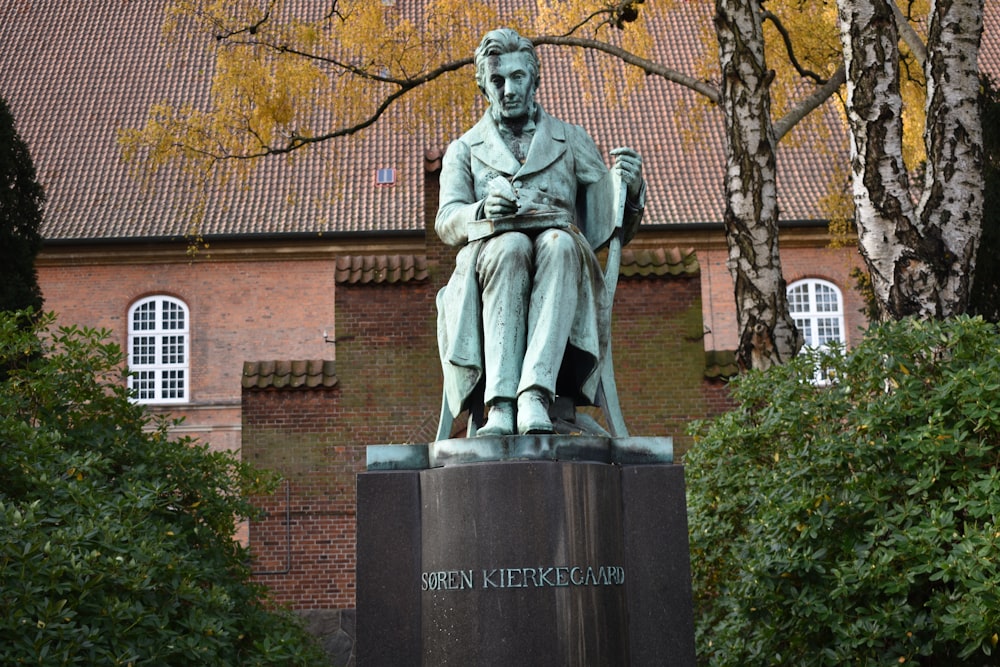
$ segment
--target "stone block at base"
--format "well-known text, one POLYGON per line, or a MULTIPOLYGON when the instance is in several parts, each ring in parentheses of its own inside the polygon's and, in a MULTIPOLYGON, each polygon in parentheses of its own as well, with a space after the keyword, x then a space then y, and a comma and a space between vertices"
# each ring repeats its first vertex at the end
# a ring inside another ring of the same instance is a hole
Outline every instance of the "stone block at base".
POLYGON ((421 470, 370 471, 358 476, 357 663, 360 667, 445 666, 664 666, 694 667, 695 657, 683 467, 666 464, 634 465, 545 459, 459 464, 421 470))
POLYGON ((620 532, 605 528, 621 524, 620 479, 615 466, 595 463, 557 463, 544 461, 464 465, 426 471, 421 477, 422 531, 421 613, 423 665, 626 665, 628 655, 623 546, 620 532))
POLYGON ((357 485, 357 553, 356 576, 358 600, 364 599, 364 606, 358 605, 355 650, 357 665, 420 665, 421 628, 419 611, 420 603, 419 573, 420 569, 420 499, 418 474, 411 472, 370 472, 359 475, 357 485))
POLYGON ((624 531, 627 579, 631 665, 654 666, 695 665, 694 625, 685 487, 683 466, 637 466, 622 467, 624 531))

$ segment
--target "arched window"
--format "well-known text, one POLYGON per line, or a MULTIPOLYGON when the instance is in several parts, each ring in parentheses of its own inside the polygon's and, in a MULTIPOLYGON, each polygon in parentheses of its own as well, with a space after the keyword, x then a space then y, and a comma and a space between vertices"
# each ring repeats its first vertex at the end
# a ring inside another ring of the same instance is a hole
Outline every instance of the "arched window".
POLYGON ((806 346, 818 349, 826 347, 831 342, 845 343, 843 299, 840 290, 832 283, 817 279, 806 279, 792 283, 787 289, 788 308, 797 326, 803 333, 806 346))
POLYGON ((143 298, 130 307, 128 329, 129 385, 134 393, 134 399, 141 403, 181 403, 189 401, 189 315, 187 306, 178 299, 162 295, 143 298))

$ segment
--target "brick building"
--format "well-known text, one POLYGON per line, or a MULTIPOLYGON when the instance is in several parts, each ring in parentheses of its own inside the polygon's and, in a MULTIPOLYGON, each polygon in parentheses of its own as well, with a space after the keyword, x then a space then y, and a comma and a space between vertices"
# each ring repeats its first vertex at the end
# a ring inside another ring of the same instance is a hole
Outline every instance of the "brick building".
MULTIPOLYGON (((65 323, 104 327, 131 354, 137 389, 152 409, 186 418, 180 429, 284 474, 284 487, 272 498, 260 499, 269 515, 248 528, 260 578, 272 587, 276 599, 300 609, 340 609, 353 607, 354 474, 363 467, 365 444, 427 441, 436 430, 441 388, 434 333, 434 295, 449 274, 452 255, 427 228, 434 211, 441 146, 381 124, 357 142, 320 147, 289 162, 271 159, 238 183, 205 193, 200 252, 189 254, 186 206, 193 194, 180 182, 164 176, 145 188, 122 162, 116 137, 119 129, 141 126, 150 107, 159 102, 207 104, 213 68, 203 44, 165 44, 160 32, 164 0, 120 3, 0 0, 0 92, 9 102, 48 196, 38 273, 46 304, 65 323)), ((621 110, 587 103, 579 97, 566 52, 540 47, 545 73, 538 99, 551 114, 587 127, 603 150, 627 144, 643 153, 650 197, 643 228, 625 254, 613 321, 616 371, 625 417, 634 433, 674 436, 683 451, 687 422, 726 409, 724 382, 736 343, 735 308, 722 223, 723 137, 710 122, 695 144, 684 138, 687 116, 697 103, 692 93, 651 77, 621 110)), ((778 149, 782 265, 788 284, 805 296, 823 288, 843 317, 838 334, 849 344, 865 322, 849 274, 860 262, 855 248, 831 248, 827 225, 816 203, 825 193, 835 155, 845 160, 847 146, 835 109, 826 108, 829 135, 802 136, 778 149), (816 153, 818 143, 835 151, 816 153)), ((710 19, 710 6, 686 2, 662 18, 653 57, 681 71, 695 72, 700 26, 710 19)), ((983 60, 999 63, 1000 10, 988 2, 983 60)))

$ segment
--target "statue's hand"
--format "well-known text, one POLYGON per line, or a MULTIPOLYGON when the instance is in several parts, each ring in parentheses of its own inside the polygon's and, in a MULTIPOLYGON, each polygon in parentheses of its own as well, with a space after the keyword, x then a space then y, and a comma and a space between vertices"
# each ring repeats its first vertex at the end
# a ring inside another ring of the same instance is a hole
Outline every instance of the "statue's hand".
POLYGON ((492 219, 516 213, 518 206, 516 200, 511 200, 501 195, 497 195, 491 194, 486 197, 484 205, 484 213, 487 219, 492 219))
POLYGON ((615 148, 609 153, 616 159, 612 170, 619 174, 628 188, 628 195, 630 199, 636 199, 640 193, 643 180, 642 175, 642 157, 634 150, 627 147, 615 148))
POLYGON ((517 195, 509 181, 502 177, 498 176, 489 183, 489 193, 484 202, 484 214, 489 219, 495 218, 516 213, 518 208, 517 195))

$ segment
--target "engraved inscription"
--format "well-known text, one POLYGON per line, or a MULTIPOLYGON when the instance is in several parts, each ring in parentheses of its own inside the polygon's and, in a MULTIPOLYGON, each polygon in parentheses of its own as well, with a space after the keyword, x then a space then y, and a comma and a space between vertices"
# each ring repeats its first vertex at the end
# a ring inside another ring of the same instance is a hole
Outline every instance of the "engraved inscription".
POLYGON ((446 571, 437 571, 423 572, 421 576, 421 591, 456 590, 468 589, 473 587, 473 570, 450 570, 446 571))
POLYGON ((471 569, 445 570, 423 572, 421 576, 421 591, 440 591, 467 590, 475 588, 486 589, 530 588, 585 586, 622 586, 625 582, 625 572, 622 566, 547 566, 543 567, 485 568, 477 572, 471 569))

